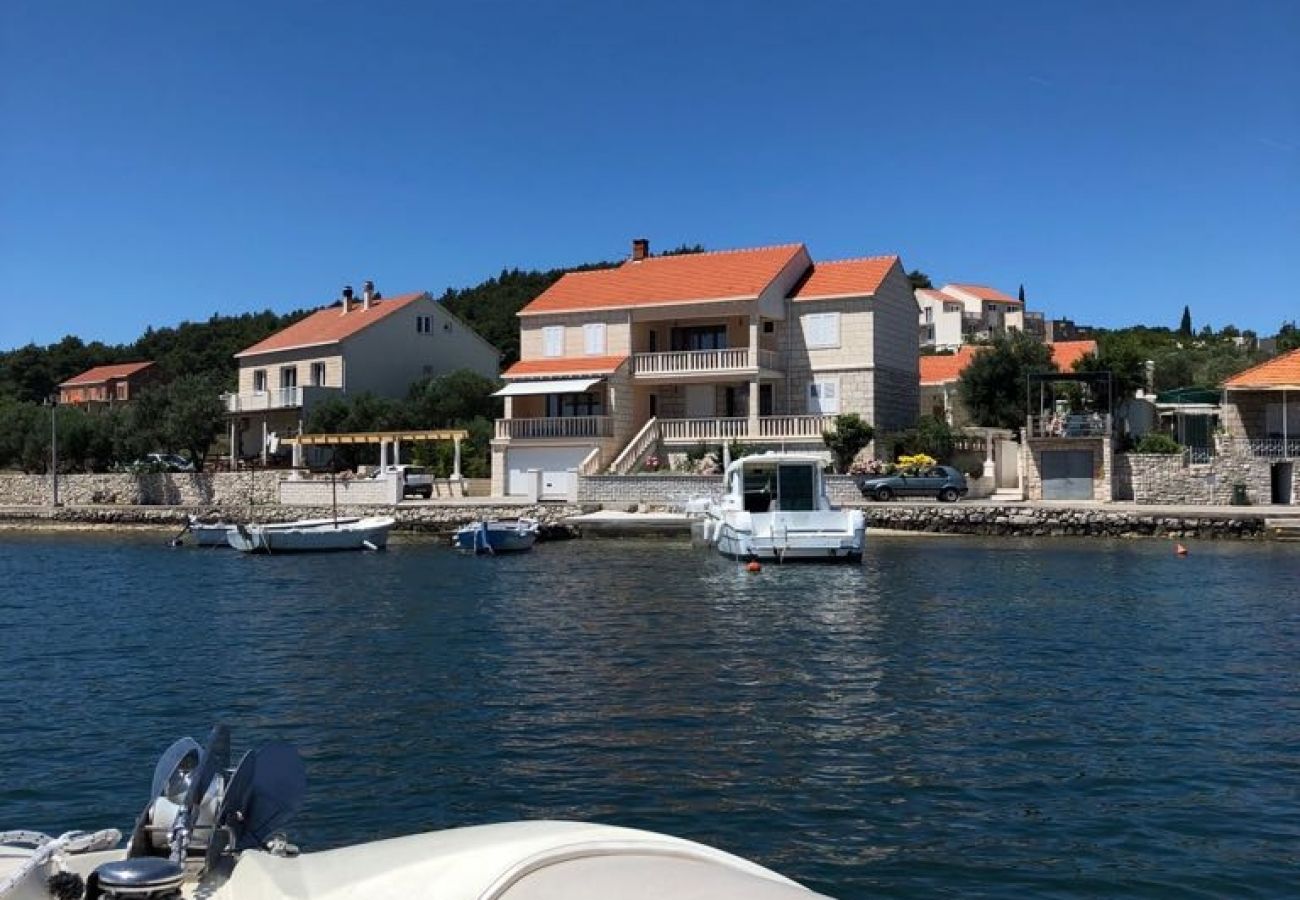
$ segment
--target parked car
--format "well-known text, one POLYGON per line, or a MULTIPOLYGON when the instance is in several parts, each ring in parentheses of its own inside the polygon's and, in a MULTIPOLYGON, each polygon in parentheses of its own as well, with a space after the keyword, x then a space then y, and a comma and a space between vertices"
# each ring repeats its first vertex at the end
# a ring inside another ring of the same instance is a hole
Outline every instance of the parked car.
POLYGON ((195 472, 196 468, 193 462, 180 455, 172 453, 149 453, 125 467, 126 471, 135 472, 195 472))
POLYGON ((384 477, 396 473, 402 480, 403 497, 409 494, 416 494, 427 499, 431 497, 433 492, 433 476, 427 469, 418 466, 403 464, 387 466, 376 470, 371 477, 376 478, 384 477))
POLYGON ((903 472, 878 476, 865 476, 859 479, 857 484, 864 497, 880 501, 887 501, 897 497, 916 496, 935 497, 941 501, 952 502, 967 494, 968 486, 964 474, 953 466, 939 465, 921 471, 903 472))

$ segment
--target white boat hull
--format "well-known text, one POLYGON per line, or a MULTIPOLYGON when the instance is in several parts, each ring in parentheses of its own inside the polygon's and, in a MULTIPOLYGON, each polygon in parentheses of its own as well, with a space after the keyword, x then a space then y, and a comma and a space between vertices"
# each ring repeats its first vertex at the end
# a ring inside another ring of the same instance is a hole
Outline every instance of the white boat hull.
POLYGON ((320 552, 369 549, 376 550, 386 547, 389 533, 396 521, 388 517, 375 517, 348 521, 313 520, 267 525, 238 526, 227 537, 230 547, 245 552, 280 553, 287 552, 320 552))
POLYGON ((809 561, 860 562, 864 551, 866 536, 865 517, 857 509, 833 512, 777 514, 724 513, 720 515, 707 515, 693 525, 693 538, 697 544, 709 545, 722 555, 732 559, 782 562, 809 561))
MULTIPOLYGON (((562 897, 574 900, 710 897, 719 900, 815 900, 821 896, 762 866, 705 845, 656 833, 590 823, 537 821, 458 828, 286 857, 246 850, 229 869, 201 880, 191 876, 182 887, 182 897, 215 900, 258 898, 262 900, 341 900, 364 897, 368 900, 467 900, 562 897)), ((66 870, 87 878, 97 866, 124 858, 123 849, 61 856, 59 863, 66 870)), ((6 900, 49 900, 45 880, 55 869, 49 863, 26 874, 6 900)), ((0 847, 0 883, 24 865, 30 851, 0 847)))

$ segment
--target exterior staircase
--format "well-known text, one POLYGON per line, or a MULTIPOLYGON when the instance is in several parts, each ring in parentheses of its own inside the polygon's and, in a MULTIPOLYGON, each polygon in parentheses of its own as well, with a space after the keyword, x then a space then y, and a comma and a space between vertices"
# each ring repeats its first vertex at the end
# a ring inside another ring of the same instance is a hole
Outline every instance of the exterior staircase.
POLYGON ((1300 518, 1276 518, 1265 520, 1265 533, 1273 539, 1279 541, 1300 542, 1300 518))
POLYGON ((659 420, 652 416, 619 454, 609 467, 609 474, 626 475, 638 470, 649 456, 658 448, 661 439, 659 420))

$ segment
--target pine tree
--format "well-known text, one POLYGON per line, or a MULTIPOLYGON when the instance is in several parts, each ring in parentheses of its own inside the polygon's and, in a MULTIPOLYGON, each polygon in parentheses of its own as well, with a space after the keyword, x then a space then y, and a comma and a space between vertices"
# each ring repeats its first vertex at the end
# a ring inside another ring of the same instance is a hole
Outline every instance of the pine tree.
POLYGON ((1185 337, 1191 337, 1193 333, 1192 326, 1192 320, 1189 306, 1185 305, 1179 329, 1179 334, 1185 337))
POLYGON ((1022 306, 1025 302, 1025 292, 1023 282, 1019 288, 1018 298, 1019 302, 1022 306))

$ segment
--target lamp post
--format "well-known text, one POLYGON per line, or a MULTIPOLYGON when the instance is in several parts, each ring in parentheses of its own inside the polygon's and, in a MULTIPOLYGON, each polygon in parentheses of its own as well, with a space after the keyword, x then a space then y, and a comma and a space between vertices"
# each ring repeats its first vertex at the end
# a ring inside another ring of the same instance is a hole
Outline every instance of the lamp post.
POLYGON ((51 408, 51 462, 52 484, 52 506, 56 507, 60 506, 59 495, 59 481, 57 447, 57 419, 56 415, 58 404, 58 395, 51 395, 47 400, 46 404, 51 408))

